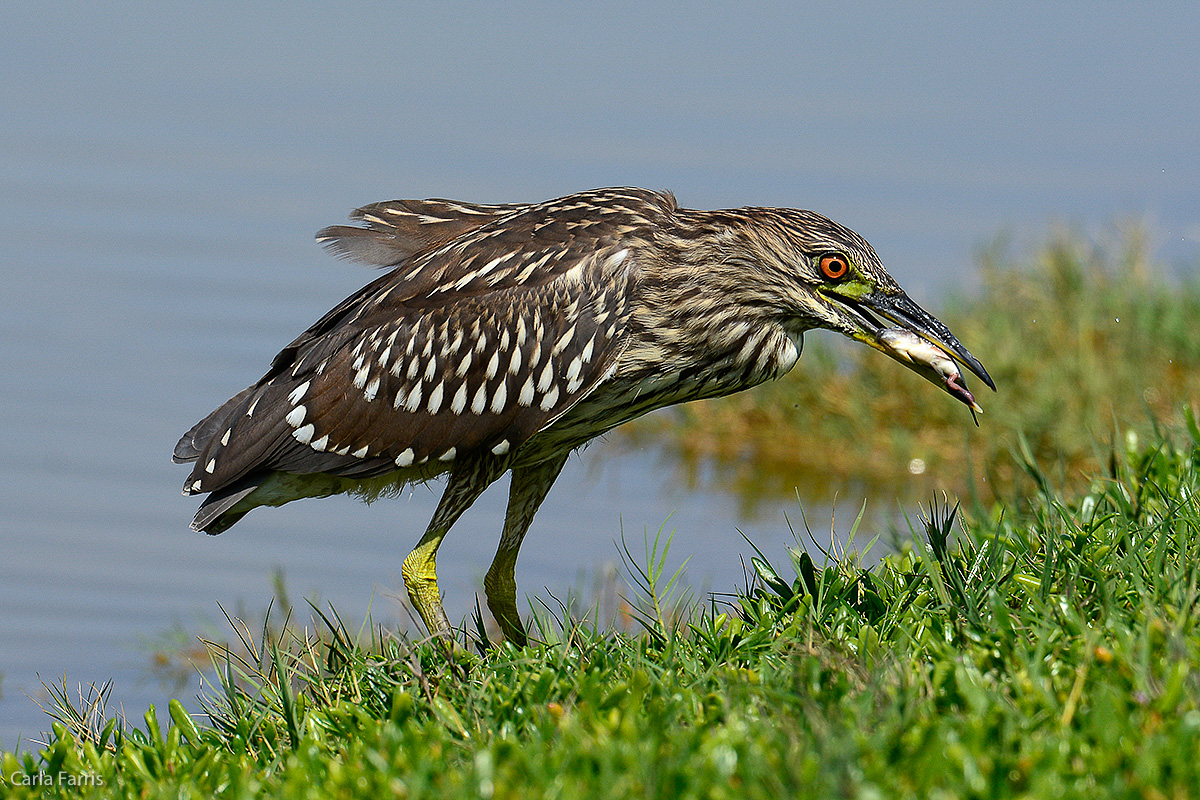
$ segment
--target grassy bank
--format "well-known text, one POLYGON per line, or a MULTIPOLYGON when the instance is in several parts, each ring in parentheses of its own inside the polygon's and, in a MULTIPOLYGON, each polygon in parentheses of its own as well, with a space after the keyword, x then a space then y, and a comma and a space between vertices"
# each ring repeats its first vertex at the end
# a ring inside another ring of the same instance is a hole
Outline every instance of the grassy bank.
POLYGON ((798 551, 759 554, 745 588, 735 596, 686 603, 662 570, 665 536, 627 565, 632 626, 611 632, 565 610, 536 620, 538 645, 490 648, 476 630, 458 652, 340 621, 332 611, 295 613, 292 624, 248 628, 235 620, 229 642, 207 645, 218 668, 204 697, 209 715, 193 719, 178 703, 129 721, 58 691, 58 720, 43 746, 0 755, 0 797, 547 797, 1200 798, 1200 430, 1191 410, 1200 391, 1200 286, 1173 284, 1149 266, 1136 235, 1105 251, 1068 237, 1052 238, 1036 255, 1011 263, 997 251, 985 257, 982 290, 938 313, 990 369, 1002 393, 981 398, 988 412, 977 430, 955 402, 872 351, 809 347, 791 379, 727 400, 694 405, 648 422, 636 436, 669 434, 684 465, 715 464, 718 479, 747 493, 790 493, 796 485, 836 491, 864 481, 883 497, 948 490, 973 499, 962 512, 932 506, 912 546, 878 560, 868 544, 890 522, 865 519, 855 538, 864 549, 823 564, 798 551))
POLYGON ((12 796, 225 797, 908 797, 1195 797, 1200 791, 1200 433, 1194 425, 1176 443, 1165 437, 1138 445, 1132 437, 1109 454, 1111 475, 1080 492, 1061 492, 1030 462, 1023 468, 1038 492, 952 522, 947 508, 934 509, 916 546, 865 570, 854 556, 825 565, 779 552, 756 560, 754 585, 727 604, 707 602, 675 612, 659 556, 648 559, 629 594, 641 626, 635 633, 604 633, 576 619, 541 619, 542 645, 455 653, 375 632, 348 631, 336 618, 316 618, 321 635, 243 630, 228 651, 216 648, 223 675, 207 692, 212 719, 193 721, 173 702, 165 736, 152 714, 136 725, 65 711, 45 750, 0 756, 6 789, 12 796))
POLYGON ((976 393, 986 412, 976 429, 964 407, 871 349, 846 343, 831 335, 809 334, 802 359, 786 378, 735 396, 676 408, 621 429, 635 444, 663 441, 687 475, 714 475, 717 483, 752 500, 759 496, 791 497, 799 485, 810 499, 839 492, 856 496, 864 484, 874 492, 920 498, 940 489, 989 499, 1035 489, 1012 455, 1026 449, 1062 485, 1077 490, 1108 468, 1106 460, 1117 429, 1152 435, 1155 422, 1182 425, 1181 407, 1200 396, 1200 337, 1194 333, 1200 314, 1200 283, 1175 281, 1149 259, 1145 236, 1132 229, 1114 235, 1105 247, 1067 232, 1054 233, 1032 251, 997 245, 980 256, 982 284, 978 291, 952 300, 937 314, 985 364, 999 388, 997 395, 976 384, 976 393))

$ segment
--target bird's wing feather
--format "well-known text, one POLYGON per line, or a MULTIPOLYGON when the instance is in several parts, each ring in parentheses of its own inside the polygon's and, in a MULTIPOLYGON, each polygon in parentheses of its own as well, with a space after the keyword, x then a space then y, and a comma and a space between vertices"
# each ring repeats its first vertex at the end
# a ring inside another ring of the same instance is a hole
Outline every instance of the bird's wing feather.
POLYGON ((194 461, 201 455, 204 447, 215 434, 217 428, 225 418, 229 416, 256 387, 249 387, 231 398, 219 408, 194 425, 178 442, 173 453, 173 460, 177 463, 184 463, 194 461))
POLYGON ((396 266, 422 251, 440 246, 498 218, 527 207, 519 204, 488 205, 463 203, 444 199, 396 200, 371 204, 355 210, 350 218, 366 223, 366 228, 342 225, 326 227, 316 237, 338 256, 382 267, 396 266))
POLYGON ((638 217, 594 227, 585 206, 558 208, 545 204, 506 217, 503 225, 484 225, 432 251, 423 252, 346 300, 283 350, 264 379, 197 426, 209 439, 190 443, 184 452, 200 452, 185 492, 210 492, 260 470, 366 476, 429 460, 450 460, 466 450, 485 447, 499 453, 516 448, 590 393, 604 376, 622 346, 629 294, 640 273, 626 237, 644 221, 638 217))

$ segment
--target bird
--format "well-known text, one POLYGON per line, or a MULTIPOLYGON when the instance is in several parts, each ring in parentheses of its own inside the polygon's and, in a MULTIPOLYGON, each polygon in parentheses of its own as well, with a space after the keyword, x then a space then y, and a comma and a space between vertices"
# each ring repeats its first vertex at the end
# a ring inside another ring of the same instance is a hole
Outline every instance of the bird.
POLYGON ((666 406, 739 392, 788 373, 800 357, 805 331, 825 328, 871 346, 926 377, 976 412, 979 407, 957 368, 960 363, 995 391, 995 384, 982 365, 943 324, 909 298, 862 236, 818 213, 790 208, 750 207, 710 211, 682 207, 671 192, 622 187, 588 190, 536 203, 478 204, 441 199, 396 200, 366 205, 350 214, 354 224, 326 227, 316 236, 334 255, 388 270, 336 306, 275 355, 265 375, 198 422, 177 442, 174 461, 195 464, 184 485, 184 495, 206 494, 192 522, 193 529, 219 535, 254 508, 347 492, 368 499, 447 474, 445 488, 427 529, 401 564, 408 597, 432 637, 454 638, 438 587, 435 561, 439 546, 460 515, 498 478, 511 471, 509 497, 498 548, 483 581, 488 608, 507 640, 521 647, 528 640, 516 603, 515 560, 533 518, 572 452, 625 422, 666 406))

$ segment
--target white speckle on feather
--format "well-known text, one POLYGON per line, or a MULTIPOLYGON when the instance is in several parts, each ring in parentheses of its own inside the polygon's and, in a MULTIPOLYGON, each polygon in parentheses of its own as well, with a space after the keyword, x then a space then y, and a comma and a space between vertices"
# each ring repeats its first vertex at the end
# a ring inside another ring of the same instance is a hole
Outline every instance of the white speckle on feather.
POLYGON ((404 468, 412 465, 414 458, 414 452, 412 448, 408 448, 396 457, 395 464, 399 467, 404 468))
POLYGON ((537 390, 544 393, 549 389, 553 379, 552 367, 554 362, 548 360, 539 378, 537 386, 537 390))
POLYGON ((496 258, 491 261, 478 270, 473 277, 486 275, 496 268, 500 264, 514 256, 515 252, 510 252, 496 258))
POLYGON ((358 459, 362 459, 367 456, 369 451, 368 446, 364 445, 364 446, 355 451, 351 455, 352 457, 358 459))
POLYGON ((450 406, 451 411, 456 414, 461 414, 466 405, 467 391, 467 383, 461 383, 452 400, 450 406))
POLYGON ((430 393, 427 405, 428 412, 435 415, 440 410, 442 402, 444 382, 439 382, 430 393))
POLYGON ((577 283, 581 282, 583 273, 583 262, 577 262, 563 274, 561 279, 566 282, 573 283, 577 283))
POLYGON ((558 355, 570 342, 574 335, 576 328, 574 324, 559 338, 551 352, 551 356, 558 355))
POLYGON ((534 388, 532 375, 526 380, 521 389, 518 399, 518 405, 525 407, 531 407, 534 397, 534 388))
POLYGON ((501 414, 505 410, 507 399, 506 381, 502 380, 499 384, 492 399, 491 409, 494 414, 501 414))
POLYGON ((530 277, 536 270, 538 266, 536 262, 526 267, 517 275, 516 282, 518 285, 526 283, 530 277))
POLYGON ((420 406, 422 398, 422 383, 417 383, 409 393, 405 407, 407 411, 415 413, 420 406))
POLYGON ((474 414, 481 415, 486 408, 487 402, 487 384, 485 383, 480 385, 472 401, 471 409, 474 414))
POLYGON ((296 387, 288 396, 288 400, 291 405, 297 405, 301 401, 310 385, 310 381, 305 381, 305 382, 296 387))
POLYGON ((311 442, 310 443, 310 447, 317 452, 325 452, 329 442, 329 435, 325 435, 320 438, 311 442))
POLYGON ((502 455, 508 452, 510 448, 510 442, 506 439, 496 444, 491 450, 492 453, 496 455, 502 455))
POLYGON ((292 428, 298 428, 303 424, 307 411, 306 406, 300 404, 285 416, 285 420, 292 428))
POLYGON ((617 268, 628 255, 630 251, 627 249, 623 249, 611 255, 605 260, 604 268, 613 269, 617 268))
POLYGON ((554 407, 558 400, 559 394, 559 390, 557 386, 554 386, 544 395, 540 404, 540 408, 544 411, 549 411, 554 407))
POLYGON ((375 377, 366 385, 364 392, 365 399, 369 402, 373 401, 377 395, 380 384, 380 377, 375 377))
POLYGON ((450 461, 454 459, 456 455, 456 447, 451 447, 445 452, 440 456, 438 457, 440 461, 450 461))
POLYGON ((306 444, 310 443, 315 432, 315 427, 311 424, 306 424, 292 432, 293 437, 302 444, 306 444))

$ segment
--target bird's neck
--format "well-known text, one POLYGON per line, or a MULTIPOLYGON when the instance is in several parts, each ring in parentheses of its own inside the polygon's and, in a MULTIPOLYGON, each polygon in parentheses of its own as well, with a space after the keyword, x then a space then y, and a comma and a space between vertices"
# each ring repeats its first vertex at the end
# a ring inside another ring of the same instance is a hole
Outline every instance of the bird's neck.
POLYGON ((715 265, 711 261, 688 267, 677 263, 662 266, 659 273, 650 272, 638 287, 642 295, 629 322, 630 338, 617 374, 650 376, 656 374, 694 384, 699 396, 710 397, 745 388, 779 377, 792 368, 800 354, 802 330, 790 330, 783 319, 767 306, 743 302, 738 280, 739 266, 728 262, 715 265))

